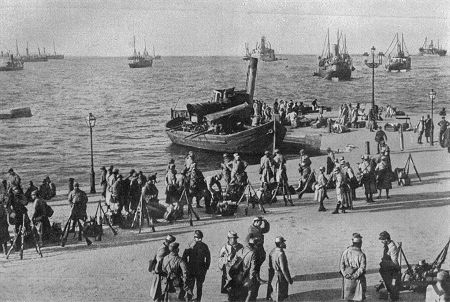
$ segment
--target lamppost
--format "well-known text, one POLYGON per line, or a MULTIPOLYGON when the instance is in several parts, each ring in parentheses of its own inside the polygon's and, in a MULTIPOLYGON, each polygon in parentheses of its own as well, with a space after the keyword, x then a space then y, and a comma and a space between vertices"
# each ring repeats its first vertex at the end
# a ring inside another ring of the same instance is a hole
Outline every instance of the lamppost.
POLYGON ((91 157, 91 166, 90 185, 90 193, 96 193, 95 186, 95 176, 93 160, 93 145, 92 130, 95 126, 96 122, 96 120, 95 116, 91 113, 88 114, 90 115, 86 118, 86 122, 90 130, 90 137, 91 157))
POLYGON ((375 109, 375 105, 374 88, 374 75, 375 63, 374 59, 375 53, 375 48, 373 45, 371 49, 372 59, 372 107, 374 111, 375 109))
POLYGON ((432 88, 429 93, 429 97, 431 100, 431 126, 430 145, 433 146, 434 144, 433 139, 434 141, 434 123, 433 118, 434 104, 434 100, 436 97, 436 93, 432 88))

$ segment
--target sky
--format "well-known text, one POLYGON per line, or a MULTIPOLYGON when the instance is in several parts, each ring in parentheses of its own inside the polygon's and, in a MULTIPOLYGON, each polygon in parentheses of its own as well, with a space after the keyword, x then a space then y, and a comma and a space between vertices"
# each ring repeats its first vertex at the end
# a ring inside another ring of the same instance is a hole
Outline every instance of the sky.
POLYGON ((328 28, 333 42, 339 28, 346 36, 349 53, 361 54, 365 51, 369 52, 372 45, 381 51, 386 51, 396 32, 403 33, 409 54, 417 54, 426 37, 439 42, 447 50, 450 46, 450 0, 322 0, 289 1, 285 0, 200 0, 196 1, 178 0, 71 0, 0 0, 0 50, 15 50, 15 40, 19 45, 19 52, 24 53, 28 40, 30 52, 37 53, 37 47, 53 52, 53 40, 57 52, 72 56, 127 56, 133 52, 133 35, 136 35, 136 49, 142 51, 145 42, 150 53, 154 46, 156 53, 165 56, 199 55, 204 56, 242 56, 245 51, 244 44, 248 43, 252 49, 264 34, 277 54, 321 54, 328 28))

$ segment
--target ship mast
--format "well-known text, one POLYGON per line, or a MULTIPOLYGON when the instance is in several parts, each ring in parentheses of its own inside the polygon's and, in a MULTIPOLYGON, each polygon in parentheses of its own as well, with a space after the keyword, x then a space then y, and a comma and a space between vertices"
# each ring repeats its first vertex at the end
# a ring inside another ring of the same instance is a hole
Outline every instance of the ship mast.
POLYGON ((137 55, 135 45, 135 34, 133 37, 133 41, 134 53, 135 58, 137 55))
POLYGON ((27 42, 26 53, 27 57, 29 57, 29 51, 28 44, 28 40, 27 42))
POLYGON ((16 57, 20 57, 19 56, 18 44, 17 39, 16 40, 16 57))
POLYGON ((56 53, 54 40, 53 40, 54 54, 56 57, 56 53))
POLYGON ((329 33, 329 29, 328 27, 327 38, 327 45, 328 49, 327 58, 330 58, 331 57, 330 46, 329 33))

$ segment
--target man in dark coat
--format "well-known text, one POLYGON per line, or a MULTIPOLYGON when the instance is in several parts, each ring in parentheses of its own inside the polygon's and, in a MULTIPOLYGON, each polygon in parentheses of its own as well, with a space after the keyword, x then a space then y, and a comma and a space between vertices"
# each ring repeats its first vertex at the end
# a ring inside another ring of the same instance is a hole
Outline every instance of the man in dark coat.
MULTIPOLYGON (((80 221, 86 221, 87 217, 86 209, 87 207, 88 198, 85 192, 79 188, 79 183, 75 182, 73 191, 69 193, 68 200, 72 207, 71 212, 70 219, 73 223, 73 230, 75 229, 75 225, 78 224, 79 228, 79 234, 78 238, 81 242, 82 236, 82 225, 80 221)), ((67 239, 68 231, 63 236, 63 241, 64 245, 67 239)))
POLYGON ((203 233, 199 230, 194 231, 194 242, 184 251, 183 255, 183 259, 186 261, 188 270, 188 287, 192 293, 195 283, 197 287, 197 292, 196 301, 199 302, 201 301, 203 284, 205 280, 206 274, 210 266, 211 257, 210 252, 208 247, 203 241, 203 233))
POLYGON ((107 172, 105 166, 103 166, 100 168, 101 174, 101 178, 100 183, 102 190, 101 196, 104 198, 106 198, 107 182, 107 172))
POLYGON ((43 239, 47 239, 48 235, 51 230, 51 227, 49 219, 49 213, 47 213, 48 206, 45 200, 39 197, 37 189, 36 191, 31 192, 31 196, 34 201, 34 212, 32 218, 32 220, 37 230, 39 238, 39 242, 38 243, 41 247, 43 243, 43 239))
MULTIPOLYGON (((269 257, 269 281, 271 281, 270 276, 276 276, 275 297, 273 301, 282 301, 288 297, 288 288, 289 284, 293 284, 293 281, 291 277, 286 256, 284 250, 286 247, 285 240, 282 236, 275 237, 275 243, 276 247, 270 252, 269 257)), ((268 289, 267 298, 271 297, 270 292, 271 284, 269 284, 268 289)))
POLYGON ((229 274, 230 269, 235 262, 240 258, 242 258, 243 245, 238 242, 238 238, 237 232, 229 231, 227 236, 228 240, 226 244, 222 247, 219 253, 219 257, 218 264, 219 268, 222 272, 221 293, 228 293, 227 288, 226 290, 225 285, 231 280, 229 274))
POLYGON ((380 263, 380 269, 379 271, 387 290, 389 294, 390 301, 396 301, 399 299, 399 295, 401 278, 401 268, 399 262, 399 257, 400 251, 396 244, 391 239, 390 234, 386 231, 380 232, 379 239, 384 247, 383 252, 383 256, 380 263))
POLYGON ((38 190, 38 188, 34 185, 32 181, 30 181, 29 184, 29 186, 25 193, 25 196, 28 202, 32 202, 33 200, 32 195, 31 197, 31 193, 38 190))
POLYGON ((189 187, 188 193, 187 195, 189 199, 189 202, 192 203, 192 200, 195 196, 196 202, 196 207, 199 208, 203 208, 200 204, 200 200, 204 197, 206 186, 205 178, 204 177, 202 172, 197 168, 197 164, 192 162, 189 172, 188 171, 189 187))
POLYGON ((377 154, 381 153, 380 152, 381 142, 384 141, 384 142, 387 141, 387 137, 385 132, 383 131, 381 126, 379 126, 377 131, 375 135, 375 140, 377 144, 377 154))

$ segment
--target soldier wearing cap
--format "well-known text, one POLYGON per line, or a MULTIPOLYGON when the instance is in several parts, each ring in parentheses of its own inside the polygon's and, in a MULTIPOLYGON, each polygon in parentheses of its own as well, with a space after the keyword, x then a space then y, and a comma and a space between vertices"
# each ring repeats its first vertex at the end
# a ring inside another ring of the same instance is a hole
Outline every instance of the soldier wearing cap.
POLYGON ((286 249, 286 241, 281 235, 275 238, 275 247, 269 254, 269 282, 266 299, 269 300, 273 291, 273 286, 272 288, 271 282, 274 276, 276 276, 276 280, 275 293, 274 301, 282 301, 288 297, 288 285, 293 283, 289 270, 287 258, 285 254, 284 249, 286 249))
POLYGON ((156 180, 156 174, 154 174, 150 176, 149 175, 148 179, 141 192, 141 198, 148 204, 153 204, 158 203, 158 190, 155 184, 156 180))
POLYGON ((101 196, 104 198, 106 197, 107 181, 107 172, 105 166, 103 166, 100 168, 101 174, 101 178, 100 183, 102 190, 101 196))
POLYGON ((364 301, 367 287, 365 275, 366 271, 366 255, 361 251, 362 241, 362 236, 358 233, 353 233, 352 240, 352 245, 347 248, 343 253, 340 260, 340 271, 343 277, 342 299, 349 301, 364 301))
POLYGON ((400 251, 396 244, 391 239, 390 234, 386 231, 380 232, 379 239, 384 247, 383 251, 383 255, 381 259, 379 272, 383 280, 390 297, 391 301, 397 301, 399 298, 400 283, 401 273, 401 268, 399 262, 399 255, 400 251))
POLYGON ((165 178, 166 192, 166 203, 170 205, 171 204, 178 201, 180 196, 179 196, 177 188, 177 183, 176 185, 177 177, 176 179, 177 172, 175 168, 175 164, 173 163, 171 164, 169 163, 167 171, 165 178))
POLYGON ((265 182, 267 184, 271 183, 271 179, 273 178, 273 173, 272 168, 273 170, 273 164, 272 160, 270 156, 270 152, 266 150, 263 157, 261 157, 259 171, 259 172, 262 185, 263 188, 265 182))
POLYGON ((238 242, 238 238, 237 232, 229 231, 227 236, 228 240, 226 244, 220 249, 219 256, 218 264, 219 268, 222 272, 221 293, 228 293, 225 287, 227 281, 230 281, 229 272, 230 267, 239 259, 237 258, 242 258, 243 245, 238 242))
POLYGON ((33 204, 34 212, 32 218, 32 220, 37 230, 39 238, 39 245, 42 246, 44 237, 47 238, 48 234, 51 230, 51 227, 49 219, 48 206, 45 200, 41 199, 37 190, 36 190, 31 193, 31 197, 34 202, 33 204))
POLYGON ((114 183, 116 182, 119 170, 118 169, 114 169, 113 166, 110 166, 107 177, 106 182, 107 180, 107 187, 105 199, 107 204, 110 205, 114 202, 112 194, 112 188, 114 183))
POLYGON ((211 257, 210 252, 208 247, 203 241, 203 232, 197 229, 194 233, 194 240, 184 252, 183 254, 183 258, 187 265, 189 273, 188 276, 188 286, 192 293, 195 283, 197 288, 197 292, 196 301, 199 302, 201 301, 203 284, 205 280, 206 274, 210 266, 211 257))
POLYGON ((129 202, 129 208, 132 212, 136 211, 139 201, 141 194, 141 188, 138 181, 138 174, 134 169, 132 170, 131 170, 129 175, 128 178, 130 183, 129 188, 129 192, 128 196, 129 202))
MULTIPOLYGON (((79 188, 79 183, 75 181, 74 186, 74 190, 70 192, 68 197, 68 201, 72 207, 71 214, 69 219, 73 222, 72 229, 75 229, 77 223, 79 227, 79 234, 78 239, 81 240, 82 238, 82 225, 80 221, 86 221, 87 217, 86 209, 87 207, 88 198, 85 192, 79 188)), ((68 232, 66 232, 62 241, 64 245, 68 235, 68 232)))
POLYGON ((319 203, 319 207, 318 211, 326 211, 326 209, 323 204, 324 200, 327 196, 327 185, 328 181, 325 175, 325 166, 324 168, 323 166, 319 168, 319 174, 317 178, 316 183, 314 187, 315 193, 315 200, 319 203))
POLYGON ((210 176, 209 175, 206 179, 206 188, 204 197, 205 199, 205 203, 206 213, 210 213, 211 214, 216 212, 218 202, 222 200, 222 189, 220 181, 222 177, 222 173, 217 173, 217 174, 210 176))
POLYGON ((154 301, 170 301, 185 300, 186 302, 190 301, 191 294, 187 286, 188 269, 186 263, 183 258, 179 256, 179 243, 175 242, 169 243, 169 254, 163 258, 160 271, 161 281, 162 295, 161 299, 154 301), (177 295, 177 288, 179 288, 177 295))
MULTIPOLYGON (((260 288, 258 269, 258 258, 257 251, 259 238, 252 237, 248 239, 247 243, 243 251, 243 258, 242 273, 245 278, 243 281, 244 293, 244 297, 246 302, 252 301, 256 301, 258 294, 259 286, 260 288)), ((243 301, 241 300, 232 300, 235 301, 243 301)))
POLYGON ((370 159, 369 155, 364 155, 360 157, 363 161, 360 163, 358 168, 360 177, 360 183, 364 186, 364 190, 367 202, 374 202, 373 197, 373 193, 377 193, 376 183, 376 179, 375 175, 374 168, 370 159))
POLYGON ((231 162, 229 154, 225 153, 223 155, 223 161, 221 164, 222 175, 225 183, 227 185, 230 183, 231 179, 232 162, 231 162))
POLYGON ((249 164, 245 161, 243 161, 238 153, 234 153, 234 159, 232 162, 231 167, 231 182, 229 183, 235 183, 239 185, 243 186, 247 184, 247 174, 245 170, 249 164))
POLYGON ((192 203, 193 198, 195 197, 196 201, 196 207, 199 208, 203 208, 200 204, 201 199, 205 196, 206 184, 204 176, 202 172, 197 168, 197 164, 193 163, 188 173, 189 187, 188 185, 189 191, 188 189, 187 195, 189 199, 189 203, 192 203))
POLYGON ((170 254, 169 245, 174 242, 175 242, 176 238, 169 234, 164 241, 157 251, 152 260, 150 260, 148 269, 151 274, 150 291, 150 295, 153 301, 163 301, 163 294, 161 284, 162 262, 163 258, 170 254))

